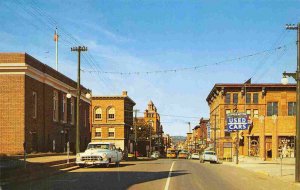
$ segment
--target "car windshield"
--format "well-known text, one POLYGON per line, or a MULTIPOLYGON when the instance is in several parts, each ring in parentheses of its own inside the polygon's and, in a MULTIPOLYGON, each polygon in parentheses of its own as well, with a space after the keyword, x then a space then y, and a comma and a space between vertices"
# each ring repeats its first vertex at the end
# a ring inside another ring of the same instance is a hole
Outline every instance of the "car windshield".
POLYGON ((205 152, 205 154, 210 155, 215 155, 215 153, 213 152, 205 152))
POLYGON ((109 145, 107 144, 89 144, 87 148, 88 149, 109 149, 109 145))

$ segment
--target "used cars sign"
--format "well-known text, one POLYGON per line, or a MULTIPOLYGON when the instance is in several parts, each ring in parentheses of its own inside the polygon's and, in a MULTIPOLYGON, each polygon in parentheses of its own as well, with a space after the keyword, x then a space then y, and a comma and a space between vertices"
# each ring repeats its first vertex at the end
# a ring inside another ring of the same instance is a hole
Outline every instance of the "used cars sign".
POLYGON ((249 129, 248 128, 248 118, 247 114, 243 113, 230 113, 232 114, 227 114, 227 127, 228 131, 245 130, 249 129))

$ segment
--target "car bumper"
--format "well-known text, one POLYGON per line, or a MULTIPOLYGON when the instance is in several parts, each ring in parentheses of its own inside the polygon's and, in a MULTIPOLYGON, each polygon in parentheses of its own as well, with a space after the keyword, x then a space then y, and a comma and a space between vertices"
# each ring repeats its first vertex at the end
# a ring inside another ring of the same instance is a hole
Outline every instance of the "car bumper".
POLYGON ((96 165, 107 164, 110 162, 107 160, 105 161, 76 161, 76 164, 79 165, 96 165))

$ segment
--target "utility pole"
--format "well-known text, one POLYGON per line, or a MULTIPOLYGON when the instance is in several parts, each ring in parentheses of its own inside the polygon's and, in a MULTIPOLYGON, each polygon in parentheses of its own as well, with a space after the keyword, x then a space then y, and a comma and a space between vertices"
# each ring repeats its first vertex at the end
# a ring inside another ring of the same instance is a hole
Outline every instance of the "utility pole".
MULTIPOLYGON (((297 69, 296 73, 288 73, 284 72, 283 75, 286 80, 286 76, 290 76, 294 78, 295 79, 297 83, 296 96, 296 103, 297 107, 296 114, 296 156, 295 175, 295 182, 300 182, 300 43, 299 45, 300 39, 300 23, 298 23, 296 27, 296 25, 286 25, 286 29, 289 30, 297 30, 297 69)), ((286 83, 284 84, 287 84, 287 80, 286 83)))
POLYGON ((79 126, 80 118, 80 108, 79 110, 80 102, 81 93, 80 82, 80 56, 82 51, 87 51, 87 47, 83 46, 79 46, 77 47, 73 47, 72 46, 71 51, 77 51, 78 53, 78 60, 77 81, 77 97, 76 114, 76 153, 79 153, 80 151, 80 130, 79 126))
POLYGON ((134 127, 135 133, 135 142, 134 149, 135 153, 134 151, 135 159, 137 159, 136 150, 137 152, 137 127, 136 129, 137 125, 137 112, 140 110, 136 109, 134 110, 133 110, 135 114, 135 123, 134 127))
MULTIPOLYGON (((237 129, 236 134, 236 164, 240 163, 239 162, 239 132, 237 129)), ((237 104, 233 105, 235 106, 234 111, 234 113, 237 113, 238 109, 237 108, 237 104)))
POLYGON ((212 115, 214 116, 214 151, 216 154, 216 131, 217 125, 216 124, 217 118, 216 120, 217 114, 212 115))

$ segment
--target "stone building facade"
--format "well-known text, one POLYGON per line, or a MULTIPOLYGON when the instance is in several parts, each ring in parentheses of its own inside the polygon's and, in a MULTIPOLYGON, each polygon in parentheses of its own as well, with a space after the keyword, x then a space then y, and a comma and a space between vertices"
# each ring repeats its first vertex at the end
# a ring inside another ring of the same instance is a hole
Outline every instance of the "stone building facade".
MULTIPOLYGON (((70 100, 66 98, 66 94, 71 90, 76 88, 77 83, 60 73, 29 55, 25 53, 0 53, 0 136, 0 154, 19 154, 24 152, 24 144, 26 148, 26 152, 61 152, 66 151, 66 143, 69 142, 71 151, 75 151, 76 101, 75 92, 70 100)), ((83 96, 81 97, 80 118, 81 144, 82 151, 90 140, 90 132, 89 115, 90 101, 83 96)), ((86 88, 82 87, 83 91, 88 92, 86 88)))
POLYGON ((129 139, 130 129, 133 125, 133 107, 135 106, 135 102, 128 96, 126 91, 123 91, 121 96, 94 96, 92 99, 92 141, 98 141, 111 142, 115 143, 116 147, 128 152, 129 146, 129 139))
POLYGON ((277 159, 281 153, 286 157, 294 157, 295 147, 296 119, 296 84, 285 85, 279 84, 216 84, 211 91, 206 99, 209 105, 210 109, 211 139, 212 141, 216 140, 217 147, 217 153, 221 159, 232 159, 235 152, 235 148, 238 143, 239 147, 239 154, 246 156, 254 156, 259 157, 264 160, 267 159, 277 159), (226 114, 234 112, 235 108, 237 112, 244 112, 249 116, 250 124, 249 130, 239 131, 239 143, 236 142, 237 136, 236 132, 228 132, 226 125, 226 114), (216 136, 213 134, 216 127, 216 136))

